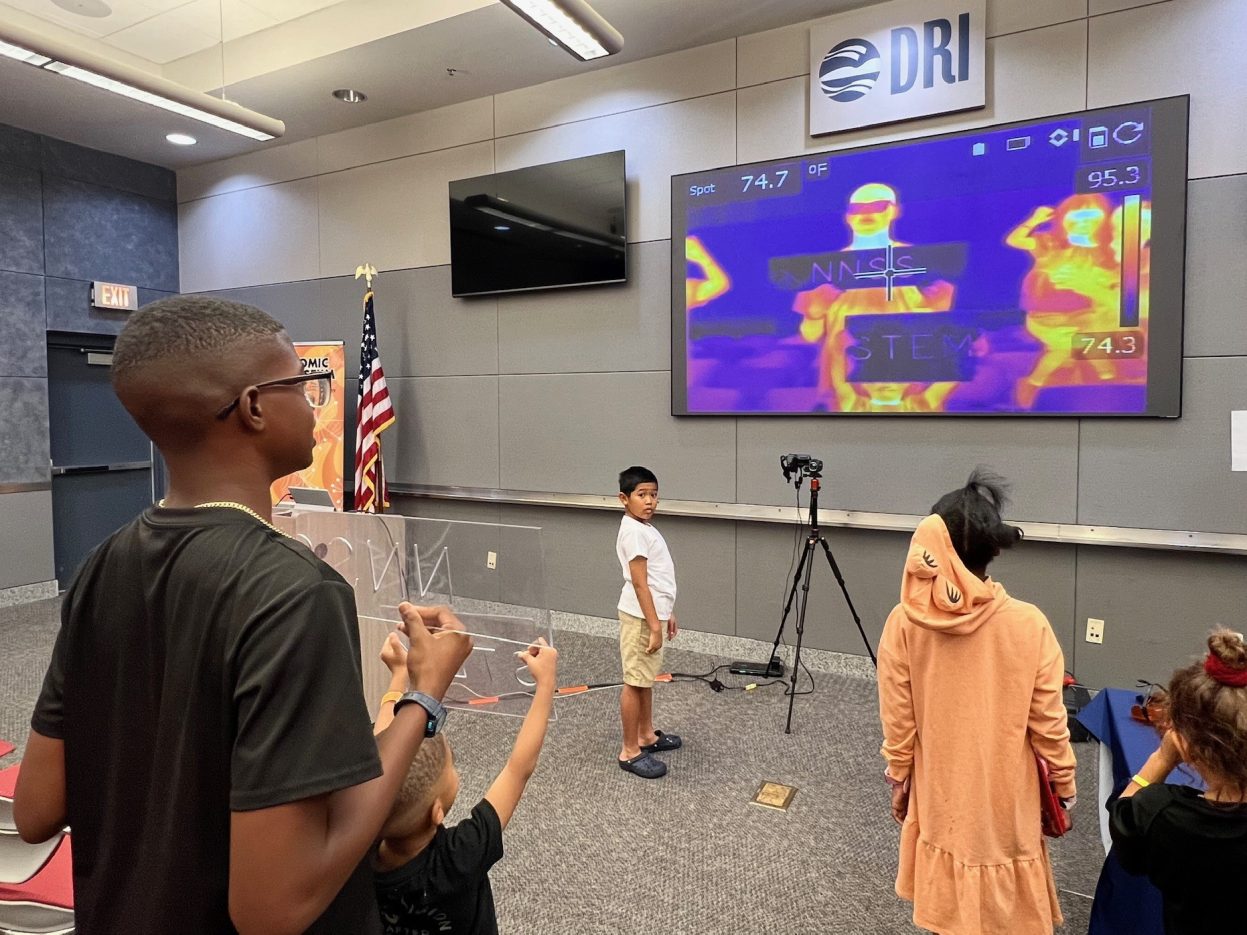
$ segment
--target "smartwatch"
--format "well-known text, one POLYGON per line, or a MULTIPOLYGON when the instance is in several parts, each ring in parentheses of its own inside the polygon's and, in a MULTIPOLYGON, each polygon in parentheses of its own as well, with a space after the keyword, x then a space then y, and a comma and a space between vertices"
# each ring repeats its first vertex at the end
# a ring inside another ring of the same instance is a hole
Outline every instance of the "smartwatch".
POLYGON ((394 709, 395 716, 406 704, 414 703, 423 708, 427 715, 427 719, 424 737, 433 737, 442 729, 447 717, 447 710, 433 697, 424 693, 416 691, 407 691, 395 702, 394 709))

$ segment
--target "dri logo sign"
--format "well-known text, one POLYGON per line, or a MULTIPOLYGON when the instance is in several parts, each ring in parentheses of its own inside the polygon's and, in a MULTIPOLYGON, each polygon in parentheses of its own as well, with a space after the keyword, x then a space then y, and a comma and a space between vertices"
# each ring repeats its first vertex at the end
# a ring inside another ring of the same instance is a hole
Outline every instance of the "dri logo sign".
POLYGON ((986 106, 984 71, 986 0, 897 0, 829 18, 810 30, 810 134, 816 135, 986 106))

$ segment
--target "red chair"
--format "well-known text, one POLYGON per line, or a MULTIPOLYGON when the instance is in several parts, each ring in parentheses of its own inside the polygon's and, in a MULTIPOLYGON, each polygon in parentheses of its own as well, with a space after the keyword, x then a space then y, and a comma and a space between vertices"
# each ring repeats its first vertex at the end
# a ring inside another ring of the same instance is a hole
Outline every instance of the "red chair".
POLYGON ((51 858, 37 875, 21 885, 0 885, 0 931, 17 935, 71 935, 74 925, 72 875, 72 847, 70 835, 64 835, 51 858))

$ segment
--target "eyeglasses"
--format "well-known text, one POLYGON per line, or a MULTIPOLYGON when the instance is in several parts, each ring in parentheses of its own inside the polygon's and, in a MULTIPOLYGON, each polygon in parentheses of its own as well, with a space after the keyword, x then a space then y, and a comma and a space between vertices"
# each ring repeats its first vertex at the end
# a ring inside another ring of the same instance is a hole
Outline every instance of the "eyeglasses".
MULTIPOLYGON (((309 404, 314 408, 320 408, 331 399, 333 371, 314 371, 295 376, 264 382, 254 385, 255 389, 259 390, 273 387, 302 385, 309 404)), ((224 419, 241 403, 241 394, 216 414, 217 419, 224 419)))
POLYGON ((1168 705, 1169 701, 1168 692, 1163 686, 1141 679, 1136 684, 1144 691, 1136 696, 1136 703, 1131 706, 1131 718, 1135 721, 1155 727, 1163 732, 1169 727, 1168 705))

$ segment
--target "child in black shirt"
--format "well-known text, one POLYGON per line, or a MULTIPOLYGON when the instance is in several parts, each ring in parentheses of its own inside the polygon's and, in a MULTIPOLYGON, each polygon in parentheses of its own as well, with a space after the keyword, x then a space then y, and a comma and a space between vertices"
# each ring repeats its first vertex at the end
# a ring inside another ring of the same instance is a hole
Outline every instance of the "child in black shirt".
POLYGON ((1247 649, 1241 635, 1220 629, 1208 639, 1210 652, 1204 661, 1175 672, 1169 687, 1169 717, 1171 724, 1161 745, 1110 808, 1110 829, 1117 859, 1128 872, 1147 875, 1163 894, 1166 935, 1203 935, 1243 931, 1242 905, 1229 895, 1238 892, 1247 876, 1247 649), (1164 778, 1183 761, 1197 769, 1207 783, 1207 791, 1163 784, 1164 778))
MULTIPOLYGON (((488 871, 503 856, 502 831, 507 825, 538 762, 552 706, 556 677, 557 651, 541 640, 520 655, 536 682, 533 700, 521 727, 508 762, 469 817, 448 829, 443 822, 459 791, 459 777, 449 743, 440 735, 422 744, 385 826, 373 862, 376 891, 385 935, 424 935, 431 932, 458 935, 497 935, 498 929, 488 871)), ((392 719, 391 696, 406 689, 406 653, 395 635, 390 634, 381 656, 392 672, 391 685, 374 729, 379 735, 392 719)))

